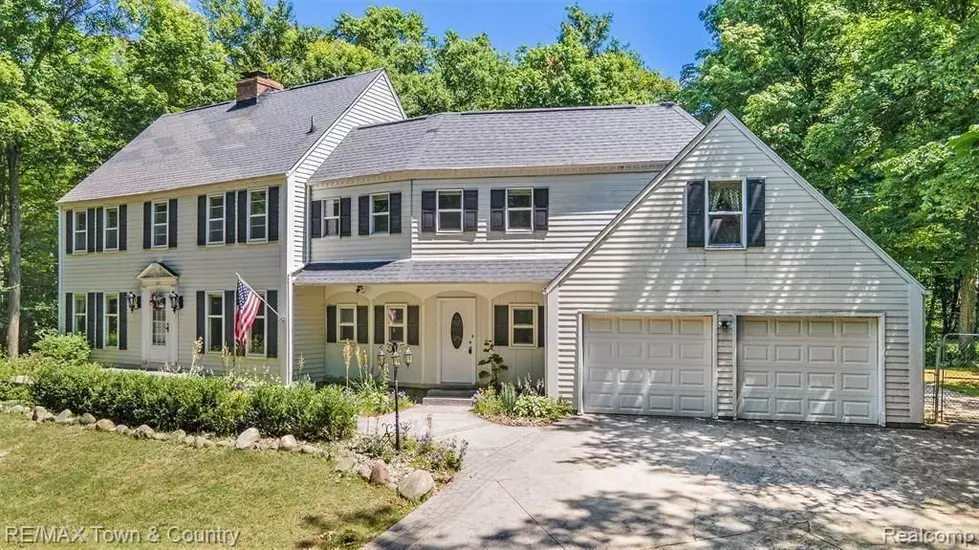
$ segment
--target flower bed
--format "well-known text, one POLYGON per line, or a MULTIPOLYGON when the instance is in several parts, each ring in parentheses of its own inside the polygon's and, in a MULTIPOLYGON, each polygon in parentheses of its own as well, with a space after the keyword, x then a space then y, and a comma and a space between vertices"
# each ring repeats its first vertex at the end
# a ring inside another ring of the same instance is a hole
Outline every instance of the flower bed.
POLYGON ((473 397, 473 411, 480 416, 489 420, 508 425, 536 425, 549 424, 575 412, 570 404, 560 399, 555 400, 545 396, 541 381, 534 383, 529 378, 516 384, 502 383, 498 391, 492 387, 480 389, 473 397))

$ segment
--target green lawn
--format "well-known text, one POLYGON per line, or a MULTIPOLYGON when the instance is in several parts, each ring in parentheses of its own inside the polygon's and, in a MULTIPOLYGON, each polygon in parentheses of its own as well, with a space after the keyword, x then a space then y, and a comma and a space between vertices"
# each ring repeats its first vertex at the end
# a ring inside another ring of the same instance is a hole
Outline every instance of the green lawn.
MULTIPOLYGON (((962 369, 948 368, 945 373, 944 382, 944 386, 949 390, 965 394, 971 396, 975 396, 979 397, 979 370, 973 369, 962 369)), ((925 369, 925 381, 928 385, 934 383, 935 369, 925 369)))
MULTIPOLYGON (((4 526, 33 525, 79 527, 92 525, 144 532, 155 526, 162 541, 134 546, 145 548, 178 547, 167 542, 169 527, 185 530, 217 529, 240 530, 237 548, 317 548, 358 547, 381 533, 413 508, 393 491, 334 473, 332 461, 312 456, 278 452, 236 452, 223 449, 202 450, 166 442, 144 440, 56 425, 30 423, 18 415, 4 414, 0 416, 0 449, 8 453, 0 459, 0 517, 4 526)), ((89 545, 69 544, 73 548, 98 547, 89 536, 89 545)), ((0 532, 0 547, 7 547, 10 542, 0 532)), ((194 548, 219 547, 194 544, 194 548)))

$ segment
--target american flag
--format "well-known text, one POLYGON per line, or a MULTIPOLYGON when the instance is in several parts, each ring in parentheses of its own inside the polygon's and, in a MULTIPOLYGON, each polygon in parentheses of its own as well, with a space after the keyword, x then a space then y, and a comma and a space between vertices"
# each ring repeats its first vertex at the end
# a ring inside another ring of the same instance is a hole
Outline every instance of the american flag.
POLYGON ((236 342, 246 343, 247 341, 249 332, 258 314, 261 303, 261 299, 258 294, 254 292, 239 278, 237 285, 236 302, 235 329, 234 337, 236 342))

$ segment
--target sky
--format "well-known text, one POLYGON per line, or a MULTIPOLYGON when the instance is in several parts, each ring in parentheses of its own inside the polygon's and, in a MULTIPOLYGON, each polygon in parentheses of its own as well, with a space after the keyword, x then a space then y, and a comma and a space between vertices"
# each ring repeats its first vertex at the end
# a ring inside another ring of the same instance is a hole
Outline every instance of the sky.
MULTIPOLYGON (((555 42, 564 16, 564 7, 573 0, 383 0, 379 1, 343 0, 293 0, 296 17, 300 23, 329 28, 336 16, 343 12, 359 15, 370 5, 391 5, 406 11, 416 11, 421 14, 432 34, 439 35, 450 29, 467 38, 486 32, 497 49, 513 53, 519 46, 555 42)), ((591 13, 611 12, 613 16, 611 35, 638 51, 648 67, 659 71, 666 76, 678 77, 684 64, 693 62, 697 51, 709 47, 709 38, 698 15, 711 1, 705 0, 579 0, 580 7, 591 13)))

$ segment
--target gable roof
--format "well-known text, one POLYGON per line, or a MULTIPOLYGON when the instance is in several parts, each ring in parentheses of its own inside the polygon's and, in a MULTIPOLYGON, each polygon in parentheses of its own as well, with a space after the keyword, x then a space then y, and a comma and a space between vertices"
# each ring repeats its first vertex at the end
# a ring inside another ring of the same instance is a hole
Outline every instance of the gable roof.
POLYGON ((280 91, 270 90, 264 93, 254 105, 236 108, 234 100, 159 117, 135 138, 58 201, 68 202, 147 193, 287 173, 303 155, 384 71, 378 69, 365 73, 332 79, 280 91))
POLYGON ((809 194, 857 238, 870 248, 880 259, 910 284, 914 285, 924 294, 927 290, 907 270, 892 258, 867 235, 838 209, 833 203, 807 181, 735 116, 725 109, 718 115, 692 140, 687 144, 665 168, 620 212, 589 243, 544 289, 544 294, 549 293, 566 280, 609 236, 630 214, 641 206, 645 201, 676 168, 714 129, 720 122, 727 120, 767 156, 804 190, 809 194))
POLYGON ((444 113, 394 122, 360 127, 351 131, 309 181, 324 181, 383 174, 428 170, 572 166, 668 161, 701 130, 702 124, 674 104, 563 108, 444 113))

